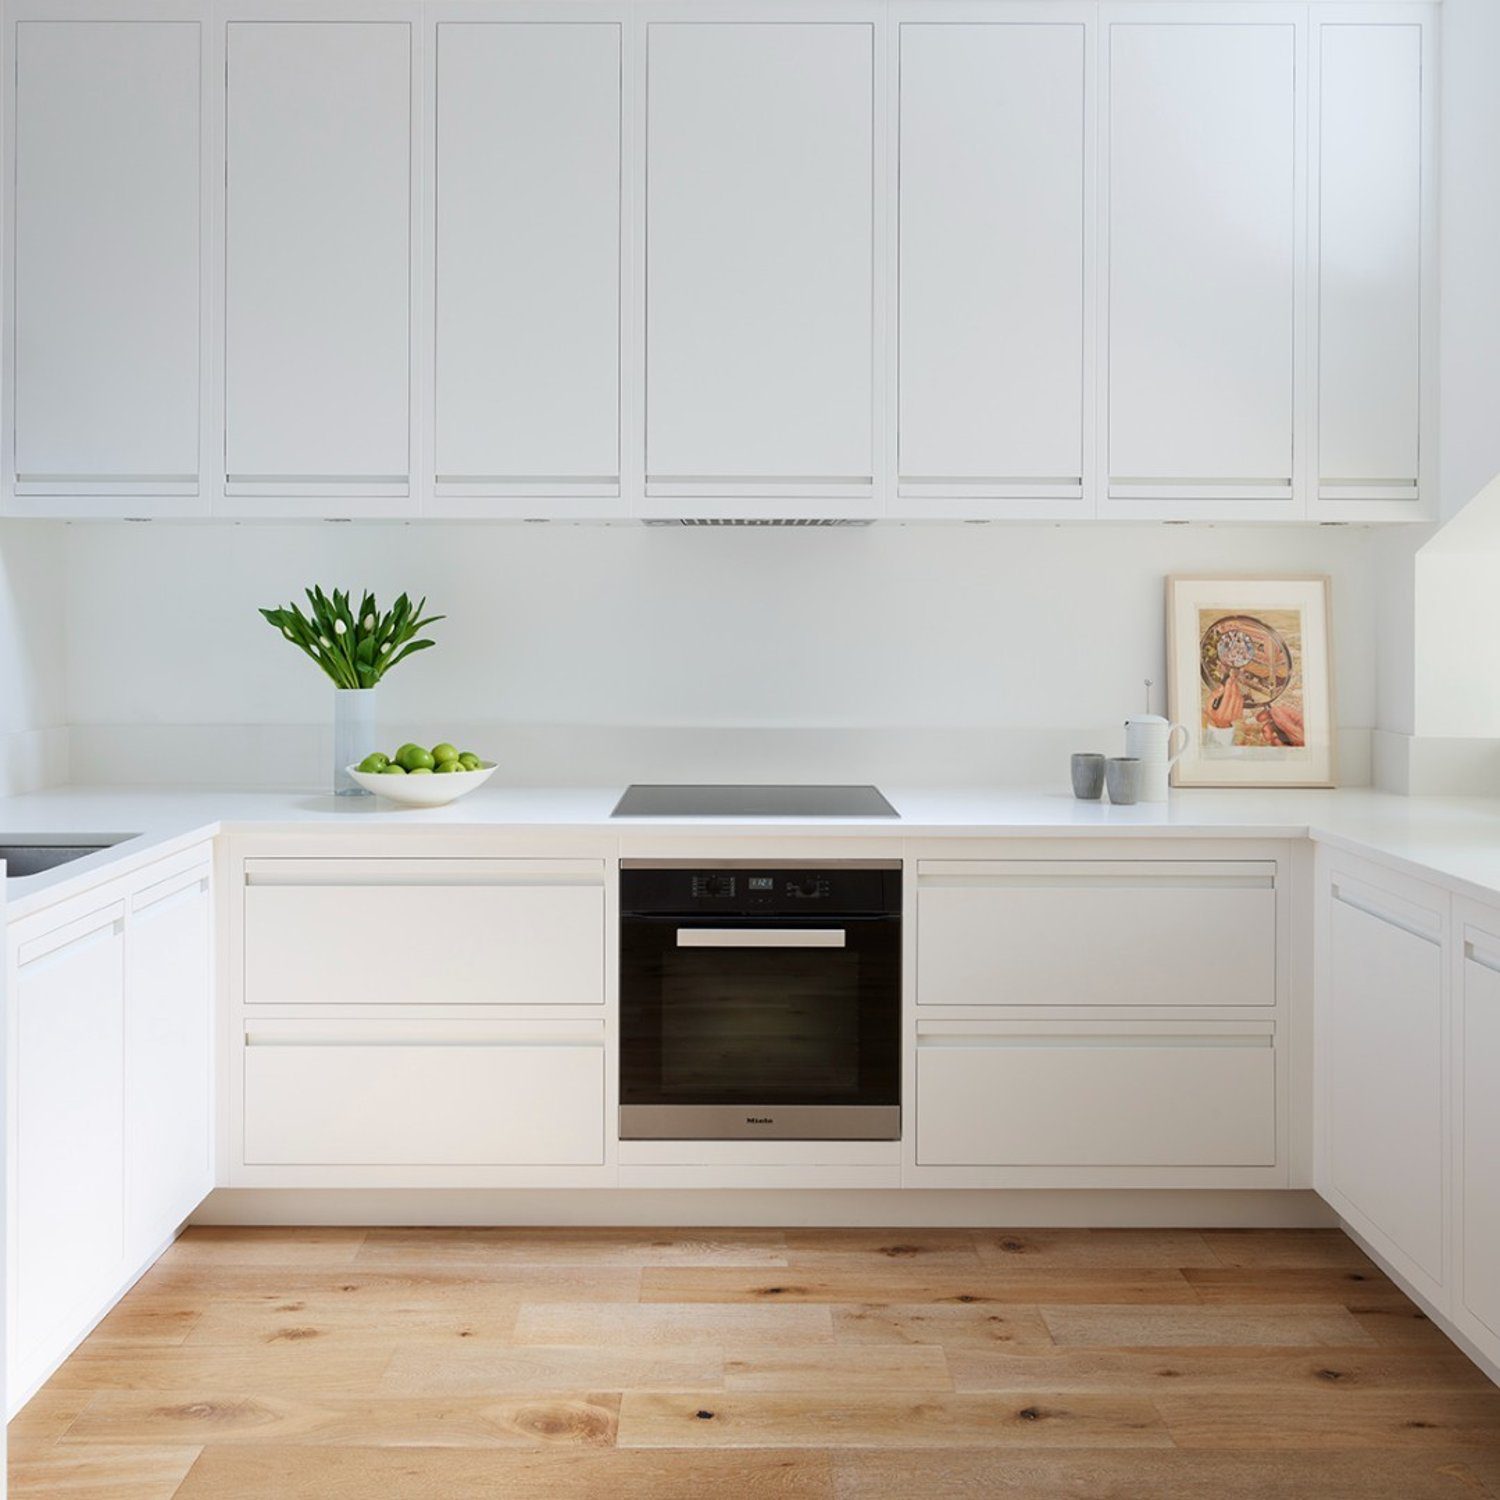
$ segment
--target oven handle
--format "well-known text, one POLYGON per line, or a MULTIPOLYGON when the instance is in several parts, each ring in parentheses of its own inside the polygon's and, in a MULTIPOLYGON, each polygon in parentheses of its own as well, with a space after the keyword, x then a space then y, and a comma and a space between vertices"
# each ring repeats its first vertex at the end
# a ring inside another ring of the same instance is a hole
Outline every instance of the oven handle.
POLYGON ((845 947, 847 934, 843 928, 716 928, 684 927, 677 930, 676 943, 679 948, 807 948, 833 949, 845 947))

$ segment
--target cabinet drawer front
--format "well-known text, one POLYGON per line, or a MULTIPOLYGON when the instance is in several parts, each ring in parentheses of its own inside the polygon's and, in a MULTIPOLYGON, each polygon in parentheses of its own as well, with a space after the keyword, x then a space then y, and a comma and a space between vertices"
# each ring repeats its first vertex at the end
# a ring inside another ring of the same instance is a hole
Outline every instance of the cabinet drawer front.
POLYGON ((1276 1158, 1275 1054, 1270 1035, 1215 1037, 1096 1035, 949 1038, 917 1049, 917 1160, 920 1165, 1104 1167, 1169 1166, 1272 1166, 1276 1158))
POLYGON ((249 1004, 519 1004, 600 1005, 604 999, 604 890, 591 884, 252 885, 245 892, 245 999, 249 1004))
POLYGON ((585 1165, 602 1163, 604 1134, 604 1048, 581 1040, 552 1045, 505 1041, 413 1044, 277 1042, 246 1047, 244 1085, 244 1154, 247 1165, 451 1166, 464 1165, 585 1165))
POLYGON ((917 898, 918 1003, 932 1005, 1272 1006, 1276 999, 1277 902, 1272 864, 1246 862, 1242 868, 1227 865, 1091 872, 1079 864, 1022 871, 1002 864, 980 873, 922 874, 917 898))

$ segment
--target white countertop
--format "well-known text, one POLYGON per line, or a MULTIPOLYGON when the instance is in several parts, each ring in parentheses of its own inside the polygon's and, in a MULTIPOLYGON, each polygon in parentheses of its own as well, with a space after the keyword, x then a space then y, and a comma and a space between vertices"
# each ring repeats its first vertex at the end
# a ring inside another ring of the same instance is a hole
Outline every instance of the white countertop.
POLYGON ((882 788, 901 816, 897 819, 609 819, 623 788, 508 788, 489 785, 446 809, 406 810, 373 798, 341 798, 304 792, 68 787, 0 800, 0 843, 73 836, 84 842, 102 836, 135 835, 110 849, 37 876, 7 881, 11 919, 83 889, 96 881, 228 829, 329 827, 392 830, 408 827, 478 827, 591 832, 626 839, 636 833, 774 837, 829 833, 858 837, 1126 836, 1315 838, 1482 899, 1500 900, 1500 799, 1407 798, 1365 790, 1295 790, 1175 791, 1170 802, 1123 807, 1077 801, 1065 792, 1003 788, 882 788))

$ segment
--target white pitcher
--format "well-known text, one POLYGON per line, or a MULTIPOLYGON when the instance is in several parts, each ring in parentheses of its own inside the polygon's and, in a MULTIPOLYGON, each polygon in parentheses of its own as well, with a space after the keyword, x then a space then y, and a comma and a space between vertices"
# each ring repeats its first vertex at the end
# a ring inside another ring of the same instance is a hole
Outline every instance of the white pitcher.
POLYGON ((1147 714, 1131 717, 1125 721, 1126 737, 1126 755, 1141 761, 1141 774, 1139 800, 1143 802, 1163 802, 1168 799, 1170 770, 1185 749, 1188 741, 1188 732, 1184 726, 1171 723, 1160 715, 1147 714), (1172 747, 1179 734, 1181 739, 1174 752, 1172 747))

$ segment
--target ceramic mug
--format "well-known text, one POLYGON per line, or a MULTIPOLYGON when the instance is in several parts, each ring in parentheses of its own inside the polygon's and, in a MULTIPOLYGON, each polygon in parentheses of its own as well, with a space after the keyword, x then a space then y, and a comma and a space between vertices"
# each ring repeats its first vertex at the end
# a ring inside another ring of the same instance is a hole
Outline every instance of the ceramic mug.
POLYGON ((1139 801, 1142 761, 1133 757, 1110 758, 1106 763, 1106 780, 1111 803, 1118 805, 1130 805, 1139 801))
POLYGON ((1138 759, 1141 763, 1139 800, 1147 802, 1164 802, 1168 799, 1171 769, 1186 747, 1189 736, 1185 726, 1171 723, 1160 715, 1139 715, 1125 720, 1127 756, 1138 759), (1180 734, 1182 740, 1172 748, 1180 734))
POLYGON ((1071 777, 1074 796, 1080 800, 1099 800, 1103 793, 1105 777, 1105 755, 1098 753, 1074 753, 1071 758, 1071 777))

